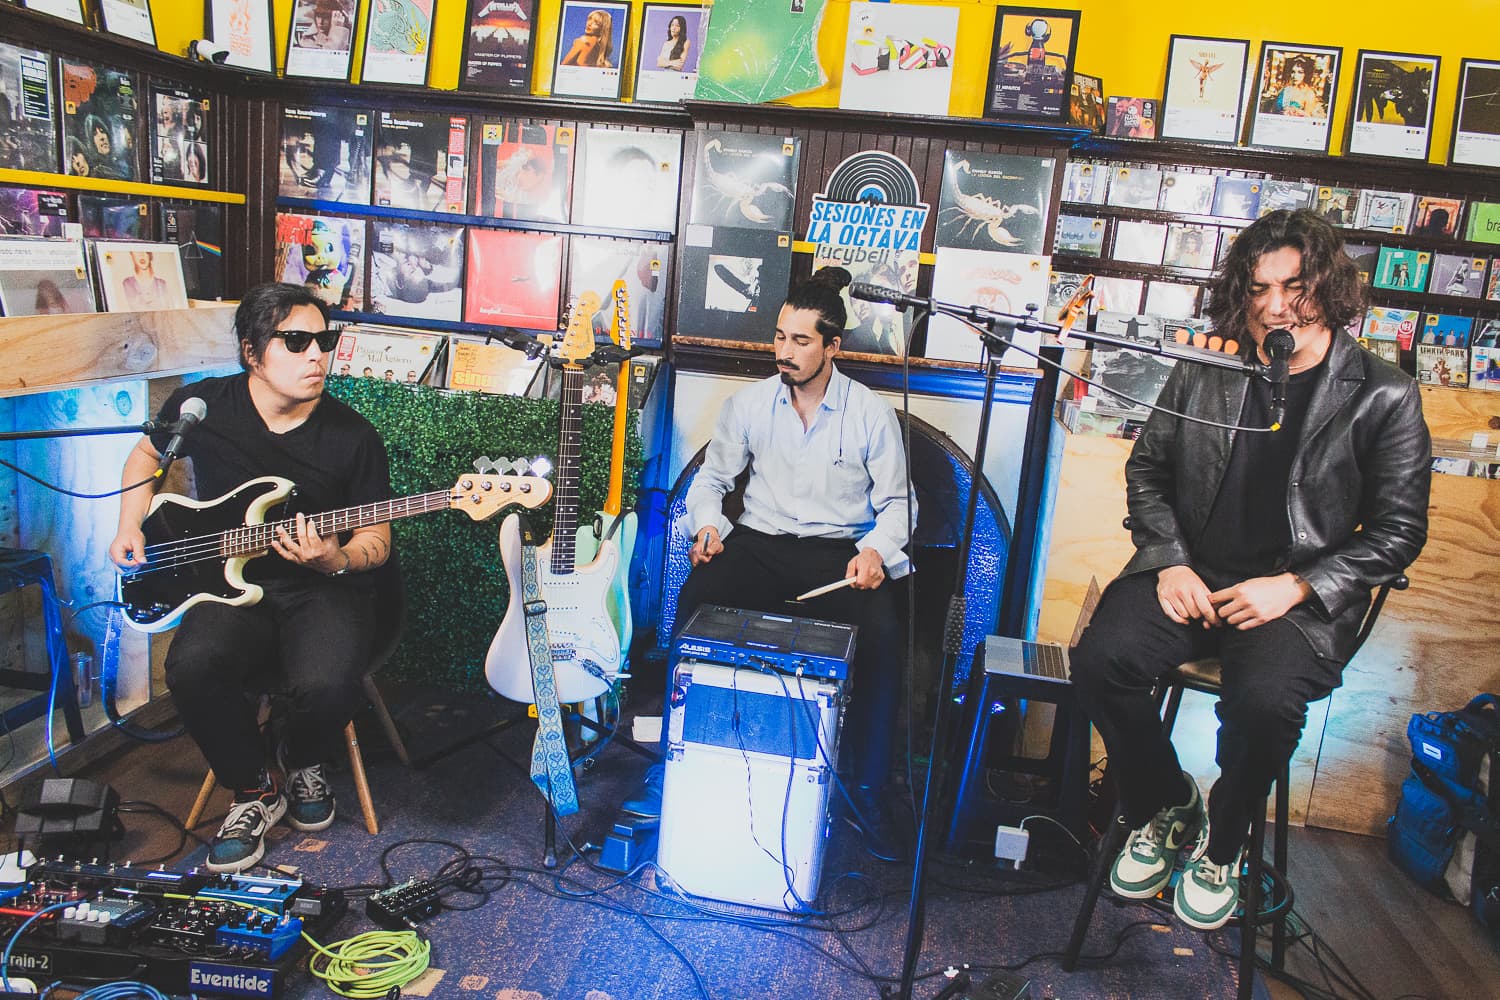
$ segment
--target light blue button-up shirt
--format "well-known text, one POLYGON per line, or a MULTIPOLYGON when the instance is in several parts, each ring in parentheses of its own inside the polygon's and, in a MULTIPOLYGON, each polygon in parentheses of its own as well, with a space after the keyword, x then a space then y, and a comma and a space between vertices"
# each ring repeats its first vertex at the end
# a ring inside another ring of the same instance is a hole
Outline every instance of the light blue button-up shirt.
POLYGON ((726 538, 734 527, 722 512, 722 501, 748 463, 750 472, 740 524, 762 533, 853 539, 858 549, 874 548, 881 556, 888 576, 896 579, 910 572, 907 544, 908 505, 915 524, 916 502, 907 492, 905 455, 898 420, 891 406, 867 387, 848 378, 833 366, 827 392, 806 429, 778 374, 739 390, 723 404, 706 455, 686 498, 687 518, 696 539, 710 525, 726 538))

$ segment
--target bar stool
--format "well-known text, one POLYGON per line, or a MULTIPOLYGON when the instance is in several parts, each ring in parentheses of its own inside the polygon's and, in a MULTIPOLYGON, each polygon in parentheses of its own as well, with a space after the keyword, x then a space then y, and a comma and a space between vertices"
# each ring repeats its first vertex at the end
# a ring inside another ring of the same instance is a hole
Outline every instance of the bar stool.
POLYGON ((49 714, 54 704, 60 704, 71 744, 84 738, 84 729, 63 633, 60 603, 56 592, 50 555, 38 550, 0 548, 0 593, 15 592, 32 585, 40 587, 45 643, 49 665, 49 674, 45 680, 39 672, 20 670, 8 666, 0 669, 0 684, 42 692, 4 711, 2 719, 7 730, 49 714))
MULTIPOLYGON (((1286 946, 1286 920, 1293 906, 1294 894, 1287 877, 1289 821, 1289 764, 1273 783, 1274 800, 1272 865, 1264 860, 1265 809, 1252 810, 1246 877, 1242 880, 1241 910, 1228 924, 1241 928, 1238 1000, 1251 1000, 1256 966, 1256 942, 1259 925, 1272 924, 1271 968, 1279 972, 1284 966, 1286 946)), ((1109 869, 1131 832, 1118 808, 1108 830, 1100 840, 1098 857, 1061 963, 1064 970, 1070 972, 1076 968, 1097 902, 1107 880, 1109 869)), ((1157 704, 1163 715, 1163 728, 1170 738, 1185 689, 1217 696, 1221 693, 1221 662, 1215 657, 1182 663, 1162 676, 1156 690, 1157 704)), ((1370 634, 1391 590, 1405 590, 1410 582, 1403 573, 1381 584, 1365 615, 1346 664, 1351 662, 1370 634)), ((1170 913, 1170 902, 1159 896, 1147 904, 1170 913)))

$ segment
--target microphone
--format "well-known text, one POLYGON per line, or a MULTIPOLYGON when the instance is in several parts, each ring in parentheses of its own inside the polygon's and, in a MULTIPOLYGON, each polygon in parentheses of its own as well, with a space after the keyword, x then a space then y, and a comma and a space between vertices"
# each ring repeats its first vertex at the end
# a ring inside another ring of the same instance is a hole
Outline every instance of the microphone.
POLYGON ((190 397, 182 402, 179 411, 179 418, 173 428, 173 435, 161 457, 156 475, 159 479, 180 455, 187 433, 207 416, 207 405, 200 397, 190 397))
POLYGON ((1291 332, 1285 329, 1277 329, 1268 332, 1263 344, 1264 349, 1271 360, 1269 376, 1272 388, 1271 407, 1271 430, 1279 430, 1284 419, 1286 406, 1286 393, 1289 377, 1289 360, 1295 348, 1295 340, 1291 332))
POLYGON ((911 308, 931 309, 931 299, 909 294, 903 291, 865 282, 853 282, 849 287, 849 293, 851 297, 873 302, 893 304, 900 310, 911 308))

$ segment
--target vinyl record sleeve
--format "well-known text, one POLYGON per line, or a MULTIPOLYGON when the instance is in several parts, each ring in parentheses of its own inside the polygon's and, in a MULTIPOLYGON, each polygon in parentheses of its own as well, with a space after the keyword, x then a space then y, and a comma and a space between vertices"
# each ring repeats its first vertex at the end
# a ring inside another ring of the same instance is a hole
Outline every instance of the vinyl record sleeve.
MULTIPOLYGON (((813 273, 826 266, 839 266, 849 271, 852 281, 899 289, 912 294, 916 294, 920 255, 916 249, 897 250, 890 248, 877 250, 834 244, 820 244, 814 256, 813 273)), ((905 352, 911 328, 909 314, 892 305, 851 298, 850 305, 854 326, 847 326, 841 337, 841 352, 887 355, 900 355, 905 352)))
POLYGON ((1433 256, 1432 276, 1429 288, 1429 293, 1478 299, 1483 292, 1487 260, 1482 257, 1471 257, 1466 255, 1437 253, 1433 256))
POLYGON ((1003 251, 1033 255, 1043 253, 1057 161, 1052 158, 986 152, 948 150, 945 155, 935 239, 935 245, 977 250, 1003 251))
POLYGON ((465 287, 464 321, 495 326, 513 326, 521 329, 554 332, 558 329, 564 243, 565 237, 551 234, 471 228, 468 235, 465 287))
POLYGON ((1459 199, 1424 196, 1418 198, 1411 224, 1411 233, 1415 235, 1440 238, 1453 238, 1457 233, 1464 203, 1459 199))
POLYGON ((1201 288, 1196 285, 1174 282, 1153 280, 1147 282, 1144 309, 1147 314, 1165 319, 1186 320, 1193 318, 1198 313, 1198 304, 1201 288))
POLYGON ((1219 177, 1216 183, 1212 215, 1220 217, 1250 220, 1257 218, 1260 198, 1263 181, 1257 178, 1243 178, 1219 177))
POLYGON ((1423 317, 1419 343, 1424 345, 1463 348, 1468 348, 1475 320, 1471 317, 1437 313, 1426 313, 1423 317))
POLYGON ((410 111, 393 112, 381 111, 378 116, 374 145, 373 171, 373 204, 385 207, 405 208, 444 213, 465 214, 467 207, 467 116, 438 112, 410 111))
MULTIPOLYGON (((1023 314, 1028 305, 1034 304, 1040 309, 1046 303, 1048 291, 1049 260, 1046 256, 988 252, 939 247, 933 281, 933 297, 955 302, 971 303, 1005 314, 1023 314)), ((970 327, 949 316, 934 315, 928 322, 924 357, 973 363, 982 360, 982 341, 970 327)), ((1003 367, 1035 368, 1036 359, 1013 345, 998 360, 1003 367)), ((1017 332, 1014 344, 1036 351, 1040 346, 1040 334, 1017 332)))
POLYGON ((429 369, 440 351, 445 336, 397 330, 380 326, 358 324, 343 327, 330 369, 330 374, 415 383, 425 381, 429 369))
POLYGON ((1066 163, 1062 197, 1062 201, 1086 204, 1104 204, 1106 200, 1109 172, 1106 166, 1085 161, 1070 161, 1066 163))
POLYGON ((1359 189, 1347 187, 1325 186, 1317 188, 1313 207, 1314 211, 1332 225, 1339 227, 1352 227, 1355 222, 1360 193, 1359 189))
POLYGON ((456 322, 462 319, 464 264, 464 226, 410 224, 377 219, 370 221, 369 312, 398 316, 456 322))
POLYGON ((1367 189, 1360 192, 1356 217, 1356 228, 1388 232, 1400 234, 1407 233, 1415 202, 1415 195, 1408 193, 1367 189))
POLYGON ((1415 292, 1423 292, 1426 286, 1433 255, 1429 252, 1403 248, 1382 246, 1379 251, 1373 283, 1373 288, 1415 292))
POLYGON ((682 135, 677 132, 659 132, 590 128, 584 132, 578 177, 574 187, 573 223, 577 225, 614 229, 676 232, 682 135))
POLYGON ((1267 179, 1263 182, 1258 209, 1258 216, 1264 216, 1273 211, 1284 210, 1293 211, 1312 207, 1317 190, 1314 185, 1302 182, 1267 179))
POLYGON ((572 189, 576 134, 574 128, 549 124, 525 123, 514 120, 486 120, 479 125, 478 166, 472 171, 477 178, 474 213, 499 218, 529 221, 564 223, 568 221, 572 189))
POLYGON ((1059 322, 1062 310, 1078 291, 1086 277, 1083 273, 1053 271, 1049 273, 1047 299, 1043 315, 1045 322, 1059 322))
POLYGON ((1211 215, 1217 177, 1213 174, 1178 171, 1165 171, 1162 176, 1160 197, 1158 207, 1162 210, 1186 214, 1211 215))
POLYGON ((211 167, 213 162, 209 139, 213 135, 212 102, 203 93, 185 87, 156 84, 151 89, 150 165, 152 182, 207 187, 214 184, 211 167))
POLYGON ((679 296, 676 314, 677 334, 737 342, 768 344, 773 341, 776 319, 789 287, 791 266, 791 234, 747 229, 690 225, 685 230, 679 263, 679 296))
POLYGON ((1115 240, 1111 258, 1120 261, 1153 265, 1161 265, 1167 237, 1166 224, 1122 219, 1117 221, 1115 227, 1115 240))
POLYGON ((1156 137, 1160 107, 1159 102, 1151 98, 1112 96, 1108 101, 1106 112, 1106 134, 1113 137, 1121 137, 1151 139, 1156 137))
POLYGON ((149 202, 143 199, 96 195, 80 193, 77 197, 79 216, 84 236, 91 238, 148 240, 151 234, 149 202))
POLYGON ((0 41, 0 93, 9 100, 9 119, 0 138, 0 168, 37 171, 54 171, 59 161, 55 136, 58 105, 55 98, 51 60, 46 53, 0 41))
POLYGON ((174 243, 120 242, 97 240, 92 245, 100 286, 101 298, 108 312, 147 311, 188 308, 188 300, 178 246, 174 243))
POLYGON ((778 232, 791 230, 800 155, 799 138, 736 132, 715 132, 699 134, 691 201, 690 220, 693 224, 763 229, 778 232))
POLYGON ((357 312, 364 310, 366 222, 359 219, 279 213, 276 220, 277 242, 275 272, 279 280, 304 285, 332 309, 357 312))
POLYGON ((281 151, 279 171, 279 196, 284 197, 337 201, 355 204, 369 204, 371 196, 370 179, 372 162, 373 115, 360 109, 286 106, 283 110, 281 128, 281 151))
POLYGON ((1144 283, 1142 279, 1107 276, 1096 276, 1094 286, 1094 305, 1098 312, 1116 312, 1134 315, 1140 313, 1144 283))
POLYGON ((1142 167, 1120 166, 1114 169, 1110 181, 1107 203, 1111 206, 1155 210, 1158 204, 1162 174, 1160 170, 1142 167))
POLYGON ((1419 310, 1382 307, 1375 306, 1367 310, 1361 335, 1366 339, 1374 341, 1390 341, 1398 343, 1400 349, 1410 349, 1414 341, 1420 318, 1419 310))
POLYGON ((1102 255, 1106 226, 1105 220, 1089 216, 1064 215, 1059 216, 1057 232, 1054 244, 1054 252, 1094 257, 1098 257, 1102 255))
POLYGON ((593 291, 602 304, 594 319, 595 340, 608 341, 613 318, 612 292, 615 280, 626 280, 631 346, 659 346, 663 342, 667 293, 671 282, 670 245, 665 243, 620 240, 592 237, 573 237, 569 249, 569 277, 566 293, 567 301, 577 302, 584 291, 593 291))
POLYGON ((0 189, 0 236, 62 237, 64 224, 70 218, 68 197, 64 192, 26 188, 4 187, 0 189))
POLYGON ((460 90, 500 94, 526 94, 530 93, 536 37, 537 0, 470 0, 460 90))
POLYGON ((1215 263, 1219 231, 1216 227, 1171 222, 1167 227, 1167 238, 1162 262, 1168 266, 1211 270, 1215 263))
POLYGON ((176 244, 179 249, 188 299, 205 300, 220 300, 224 293, 224 210, 221 204, 196 203, 166 204, 160 206, 158 228, 161 241, 176 244))
POLYGON ((1468 386, 1469 361, 1467 350, 1463 348, 1418 344, 1415 349, 1418 382, 1424 385, 1464 388, 1468 386))
POLYGON ((136 154, 142 143, 138 85, 134 74, 91 62, 59 57, 63 136, 62 167, 65 174, 111 180, 134 181, 141 179, 136 154))
POLYGON ((0 313, 7 317, 73 313, 92 313, 96 310, 84 242, 80 240, 25 239, 5 237, 0 239, 0 313))

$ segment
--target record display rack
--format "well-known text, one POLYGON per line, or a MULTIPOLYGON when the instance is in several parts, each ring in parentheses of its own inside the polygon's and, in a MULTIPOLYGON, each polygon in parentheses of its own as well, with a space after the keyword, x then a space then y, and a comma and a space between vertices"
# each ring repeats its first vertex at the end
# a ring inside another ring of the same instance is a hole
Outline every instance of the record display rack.
POLYGON ((53 189, 66 189, 94 193, 121 194, 185 201, 207 202, 234 205, 247 204, 247 196, 237 192, 210 190, 186 186, 117 180, 33 171, 0 168, 0 184, 53 189))

